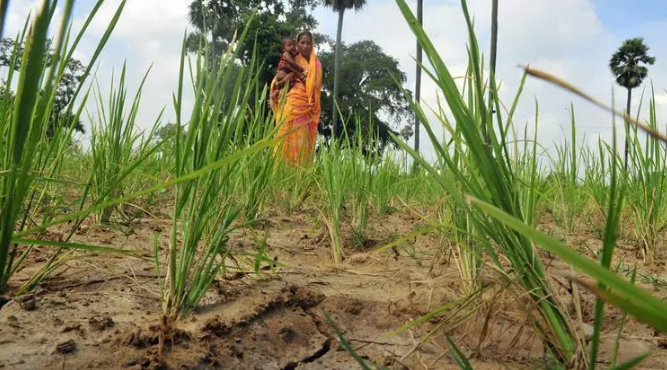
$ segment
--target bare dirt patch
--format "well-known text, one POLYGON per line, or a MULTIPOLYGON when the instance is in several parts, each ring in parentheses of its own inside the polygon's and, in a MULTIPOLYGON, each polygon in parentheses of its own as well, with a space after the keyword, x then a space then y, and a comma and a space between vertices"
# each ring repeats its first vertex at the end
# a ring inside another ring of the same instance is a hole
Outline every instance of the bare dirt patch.
MULTIPOLYGON (((169 220, 138 220, 127 233, 109 228, 84 225, 77 240, 145 252, 146 259, 139 259, 103 254, 80 254, 43 282, 31 297, 7 302, 0 310, 0 367, 15 369, 47 368, 172 369, 352 369, 360 367, 342 347, 324 315, 329 314, 344 336, 364 359, 392 369, 452 369, 457 368, 447 354, 448 347, 441 333, 419 346, 422 340, 440 321, 435 319, 415 328, 393 336, 382 336, 460 297, 461 283, 456 266, 448 257, 436 235, 421 236, 378 255, 353 248, 352 238, 347 238, 346 259, 340 267, 332 266, 328 236, 306 213, 296 216, 276 214, 253 233, 267 237, 267 251, 277 264, 274 271, 266 264, 260 276, 251 270, 231 271, 214 283, 199 309, 179 321, 174 335, 165 348, 165 362, 157 356, 161 311, 158 293, 165 276, 158 275, 150 258, 154 232, 169 229, 169 220)), ((540 364, 543 355, 540 343, 522 311, 506 298, 483 308, 464 323, 458 323, 450 333, 471 360, 476 369, 529 368, 540 364)), ((622 342, 619 360, 629 359, 643 351, 652 351, 652 356, 643 368, 665 368, 667 340, 644 325, 629 319, 622 342)), ((412 231, 419 223, 411 214, 397 213, 373 217, 367 237, 376 247, 412 231)), ((610 308, 604 327, 601 362, 610 357, 621 313, 610 308)), ((256 238, 247 230, 234 235, 230 243, 240 255, 256 250, 256 238)), ((40 267, 51 251, 45 250, 31 255, 32 260, 17 276, 17 282, 26 279, 40 267)), ((592 322, 593 298, 582 292, 583 321, 592 322)), ((567 265, 545 259, 556 281, 561 271, 569 271, 567 265)), ((559 288, 566 301, 572 293, 566 282, 559 288)), ((161 239, 162 250, 168 245, 166 239, 161 239)))

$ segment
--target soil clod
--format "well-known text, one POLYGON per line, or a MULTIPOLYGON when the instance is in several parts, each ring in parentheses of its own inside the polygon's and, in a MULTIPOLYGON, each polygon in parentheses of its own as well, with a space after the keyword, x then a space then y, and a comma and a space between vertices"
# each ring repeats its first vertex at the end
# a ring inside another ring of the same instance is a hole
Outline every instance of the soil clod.
POLYGON ((282 338, 285 342, 290 343, 294 340, 297 334, 293 329, 288 327, 285 327, 281 329, 280 334, 282 338))
POLYGON ((108 317, 100 318, 90 318, 89 321, 90 326, 94 329, 98 331, 102 331, 111 328, 115 326, 115 324, 111 317, 106 316, 108 317))
POLYGON ((68 341, 61 343, 56 346, 56 352, 62 354, 67 354, 74 353, 77 349, 76 343, 72 340, 68 340, 68 341))
POLYGON ((21 308, 27 311, 31 311, 36 309, 36 300, 34 295, 25 295, 27 296, 18 297, 14 299, 19 303, 21 308))

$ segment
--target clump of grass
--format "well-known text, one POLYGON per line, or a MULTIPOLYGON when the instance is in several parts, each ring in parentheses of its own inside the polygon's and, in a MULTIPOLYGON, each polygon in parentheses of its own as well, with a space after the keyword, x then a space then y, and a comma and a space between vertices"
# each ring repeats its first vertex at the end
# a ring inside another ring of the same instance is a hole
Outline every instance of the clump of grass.
POLYGON ((397 183, 403 179, 400 165, 394 158, 394 152, 386 152, 382 160, 374 166, 376 173, 371 196, 371 199, 375 206, 376 211, 380 214, 385 214, 392 213, 395 209, 392 205, 392 200, 396 197, 397 183))
POLYGON ((274 175, 275 185, 273 188, 273 198, 278 200, 280 207, 288 214, 292 214, 303 209, 306 201, 312 193, 312 189, 316 179, 315 171, 319 170, 318 166, 306 167, 308 168, 295 167, 284 162, 280 162, 275 165, 274 175))
MULTIPOLYGON (((664 144, 654 137, 646 135, 642 147, 637 127, 633 127, 629 133, 628 149, 631 159, 631 165, 628 171, 633 183, 631 195, 634 199, 631 203, 634 219, 634 231, 639 240, 644 262, 650 264, 655 263, 659 235, 667 225, 667 206, 664 195, 664 189, 667 184, 667 168, 665 163, 667 159, 667 151, 664 144)), ((657 130, 658 119, 656 115, 655 98, 653 89, 650 101, 648 126, 653 130, 657 130)))
MULTIPOLYGON (((618 236, 626 188, 630 182, 626 175, 617 176, 622 164, 616 150, 616 136, 614 130, 614 139, 610 159, 611 176, 603 246, 600 256, 600 264, 596 264, 565 245, 528 225, 504 211, 484 201, 471 198, 471 202, 497 220, 529 238, 542 248, 552 253, 582 272, 594 278, 597 284, 582 279, 576 276, 571 276, 572 279, 592 292, 597 296, 593 337, 589 359, 589 368, 594 369, 596 365, 597 354, 605 303, 610 303, 633 315, 640 321, 646 323, 663 332, 667 332, 667 306, 661 300, 654 297, 648 292, 610 271, 610 265, 618 236)), ((597 105, 623 117, 637 127, 642 129, 654 139, 667 143, 667 137, 625 114, 621 114, 594 99, 572 85, 544 72, 526 68, 527 73, 556 84, 584 98, 597 105)), ((643 354, 616 368, 632 368, 645 359, 649 354, 643 354)))
MULTIPOLYGON (((94 202, 101 203, 123 196, 129 184, 127 175, 121 179, 128 169, 137 168, 155 150, 160 146, 150 147, 161 115, 157 119, 146 137, 138 131, 135 122, 140 104, 142 91, 148 72, 141 81, 129 112, 125 113, 127 92, 125 84, 126 68, 124 63, 117 86, 110 91, 106 108, 100 91, 97 96, 97 117, 89 119, 92 123, 91 133, 92 179, 91 189, 94 202)), ((96 212, 96 218, 99 223, 108 224, 118 206, 111 206, 96 212)), ((115 81, 112 76, 112 87, 115 81)))
POLYGON ((326 211, 322 214, 328 229, 331 241, 332 253, 332 257, 336 265, 341 264, 343 257, 343 252, 340 231, 341 222, 343 207, 345 200, 345 189, 348 184, 349 178, 347 168, 339 142, 334 140, 325 147, 320 149, 318 161, 322 172, 323 183, 322 187, 325 192, 327 201, 326 206, 326 211))
MULTIPOLYGON (((72 129, 63 134, 62 130, 56 129, 54 137, 48 139, 49 120, 55 99, 56 87, 63 77, 67 63, 71 58, 80 40, 104 1, 98 0, 79 33, 74 37, 74 43, 70 43, 73 0, 65 2, 54 50, 54 55, 50 63, 46 63, 46 56, 49 45, 48 30, 53 20, 57 1, 44 1, 31 23, 27 23, 21 36, 17 38, 15 45, 25 44, 16 83, 16 94, 10 102, 10 94, 5 94, 0 105, 0 171, 3 175, 0 184, 0 292, 5 290, 8 282, 35 245, 44 245, 61 248, 84 249, 95 249, 95 247, 64 241, 48 241, 25 238, 29 234, 25 229, 28 217, 40 202, 35 200, 38 194, 44 194, 50 180, 57 176, 66 158, 64 154, 71 142, 72 129), (34 173, 45 173, 50 174, 43 178, 36 177, 34 173), (28 246, 21 253, 20 245, 28 246)), ((116 24, 125 4, 124 0, 120 4, 97 47, 67 110, 68 117, 87 77, 116 24)), ((15 48, 5 86, 12 86, 15 77, 13 68, 19 56, 15 48)), ((43 220, 40 229, 66 222, 64 218, 53 220, 48 217, 43 220)), ((0 16, 0 31, 7 13, 8 1, 2 1, 2 12, 0 16)), ((78 211, 77 217, 84 218, 88 211, 78 211)), ((78 119, 81 113, 80 108, 74 118, 78 119)), ((45 268, 42 272, 49 273, 52 268, 45 268)), ((36 277, 43 278, 46 274, 40 273, 36 277)))
MULTIPOLYGON (((274 172, 276 168, 276 160, 271 149, 266 149, 245 158, 240 166, 242 173, 239 177, 242 203, 244 207, 244 215, 247 222, 255 221, 267 201, 270 194, 270 182, 274 177, 274 172)), ((247 124, 242 135, 245 146, 250 146, 254 143, 272 136, 276 130, 274 124, 274 115, 267 111, 268 104, 266 99, 268 95, 265 90, 257 91, 254 97, 254 113, 247 115, 247 124)))
POLYGON ((574 106, 570 105, 570 142, 566 141, 561 145, 556 145, 556 158, 552 160, 551 165, 553 169, 550 175, 553 181, 549 190, 552 195, 552 203, 557 221, 568 231, 573 231, 576 223, 587 201, 585 197, 579 196, 580 190, 579 178, 578 174, 580 158, 578 154, 582 149, 577 146, 576 123, 574 106))
MULTIPOLYGON (((462 1, 462 8, 468 25, 470 65, 472 76, 469 104, 463 99, 454 80, 426 34, 418 24, 404 0, 397 0, 398 4, 434 70, 426 72, 438 86, 446 101, 457 127, 452 127, 448 120, 440 115, 440 122, 459 144, 468 151, 468 156, 462 156, 460 165, 433 133, 423 109, 417 104, 412 105, 428 133, 439 159, 451 173, 451 177, 442 176, 419 154, 403 143, 402 147, 409 152, 416 161, 437 180, 442 189, 449 194, 459 209, 467 214, 475 232, 484 238, 477 238, 480 248, 487 252, 498 269, 506 274, 509 281, 515 281, 527 294, 540 318, 533 321, 545 345, 557 361, 567 364, 577 363, 581 357, 577 345, 579 341, 562 304, 556 299, 544 268, 529 238, 505 225, 490 218, 478 209, 471 207, 466 197, 470 195, 489 203, 522 220, 527 219, 525 203, 522 207, 522 194, 517 184, 519 180, 507 143, 507 132, 497 96, 495 80, 491 78, 490 87, 494 92, 495 101, 486 102, 478 48, 465 0, 462 1), (497 127, 491 126, 492 106, 495 106, 497 127), (488 133, 490 146, 485 141, 483 131, 488 133), (506 259, 511 269, 499 261, 506 259)), ((533 165, 530 171, 537 171, 537 167, 533 165)), ((505 119, 511 123, 511 115, 505 119)))
POLYGON ((346 145, 348 149, 349 157, 347 164, 350 168, 349 183, 347 185, 350 191, 350 195, 352 212, 351 221, 353 236, 357 247, 363 247, 365 243, 365 239, 364 232, 368 223, 368 213, 369 201, 374 184, 376 174, 373 169, 374 165, 380 162, 380 150, 372 122, 368 127, 362 127, 360 120, 356 119, 355 137, 351 139, 348 135, 346 130, 346 145), (367 145, 371 147, 366 150, 367 145))
MULTIPOLYGON (((173 103, 176 114, 175 154, 176 158, 173 177, 185 180, 177 183, 174 192, 174 204, 169 252, 166 263, 168 267, 162 299, 163 309, 164 339, 168 336, 175 321, 184 314, 191 312, 199 303, 217 274, 224 273, 225 261, 231 252, 227 245, 232 231, 241 225, 235 224, 243 208, 233 199, 238 192, 240 164, 242 159, 255 154, 268 147, 273 142, 264 140, 245 147, 241 133, 246 122, 245 108, 253 95, 254 87, 257 82, 255 62, 238 74, 235 86, 231 93, 224 89, 232 75, 228 71, 236 57, 237 49, 230 49, 217 61, 210 63, 209 48, 198 51, 196 63, 190 70, 196 99, 187 125, 187 132, 183 138, 182 101, 186 48, 185 37, 181 57, 179 87, 173 103)), ((253 124, 263 121, 264 117, 255 117, 253 124)), ((240 39, 246 37, 247 25, 240 39)))

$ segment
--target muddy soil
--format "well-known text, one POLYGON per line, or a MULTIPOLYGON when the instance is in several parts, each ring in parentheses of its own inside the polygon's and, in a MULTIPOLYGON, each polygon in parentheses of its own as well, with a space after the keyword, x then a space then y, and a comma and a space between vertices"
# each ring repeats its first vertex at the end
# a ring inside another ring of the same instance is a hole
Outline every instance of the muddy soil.
MULTIPOLYGON (((386 335, 428 313, 460 299, 463 285, 451 253, 436 234, 417 237, 380 253, 369 252, 421 226, 417 218, 408 213, 398 212, 372 218, 363 248, 357 248, 349 230, 343 229, 346 258, 338 268, 332 264, 328 234, 317 222, 317 214, 286 215, 275 212, 262 226, 236 233, 230 241, 240 270, 232 262, 223 279, 216 280, 197 310, 181 319, 165 344, 163 359, 158 354, 161 325, 160 289, 164 280, 164 266, 158 273, 152 257, 154 234, 159 233, 162 252, 168 245, 169 219, 142 219, 123 229, 84 224, 75 240, 142 251, 144 259, 107 254, 77 253, 39 286, 32 297, 7 302, 0 310, 0 368, 11 369, 304 369, 357 369, 361 367, 343 347, 325 315, 329 316, 357 354, 365 360, 392 369, 457 369, 442 331, 446 329, 476 369, 525 369, 550 366, 544 360, 544 351, 522 308, 522 299, 491 287, 465 321, 458 315, 427 337, 454 310, 446 310, 435 318, 394 335, 386 335), (266 236, 267 253, 275 262, 275 268, 264 262, 259 275, 252 269, 254 251, 266 236)), ((640 369, 667 369, 667 339, 629 318, 623 333, 618 359, 620 363, 650 350, 652 354, 640 369)), ((570 285, 562 276, 571 272, 567 266, 543 255, 560 293, 574 316, 577 312, 570 285)), ((600 362, 609 361, 622 314, 610 308, 604 327, 600 362)), ((44 264, 52 250, 46 249, 34 252, 25 268, 16 275, 15 285, 25 281, 44 264)), ((594 300, 582 291, 579 301, 584 322, 592 324, 594 300)), ((664 296, 661 286, 644 282, 645 286, 664 296)))

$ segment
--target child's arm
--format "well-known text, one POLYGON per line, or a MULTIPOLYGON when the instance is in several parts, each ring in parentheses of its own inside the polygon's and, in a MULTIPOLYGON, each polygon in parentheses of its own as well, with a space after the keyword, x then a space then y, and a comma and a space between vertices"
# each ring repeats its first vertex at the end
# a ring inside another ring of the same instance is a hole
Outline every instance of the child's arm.
POLYGON ((288 68, 294 72, 303 72, 303 68, 297 65, 291 54, 287 52, 285 52, 282 57, 287 63, 288 64, 288 68))
POLYGON ((292 73, 288 73, 282 78, 277 80, 275 84, 275 85, 278 89, 282 89, 294 76, 292 73))

